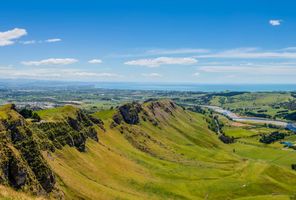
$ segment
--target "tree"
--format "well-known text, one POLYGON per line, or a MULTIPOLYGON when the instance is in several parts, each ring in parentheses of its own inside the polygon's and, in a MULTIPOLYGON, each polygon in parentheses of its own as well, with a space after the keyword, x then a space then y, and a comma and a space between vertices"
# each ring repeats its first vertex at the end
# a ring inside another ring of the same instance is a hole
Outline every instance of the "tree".
POLYGON ((34 119, 34 120, 39 122, 41 119, 39 115, 35 112, 33 113, 31 118, 34 119))
POLYGON ((25 118, 31 118, 33 113, 32 110, 25 108, 23 108, 19 113, 25 118))

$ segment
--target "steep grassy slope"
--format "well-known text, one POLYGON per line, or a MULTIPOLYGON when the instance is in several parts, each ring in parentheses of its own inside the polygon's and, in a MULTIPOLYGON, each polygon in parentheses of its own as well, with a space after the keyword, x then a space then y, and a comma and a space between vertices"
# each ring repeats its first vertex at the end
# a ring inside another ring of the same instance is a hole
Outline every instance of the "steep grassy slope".
POLYGON ((7 105, 0 108, 0 153, 1 157, 0 164, 1 168, 0 173, 0 182, 5 185, 10 185, 17 189, 21 189, 25 191, 29 191, 36 194, 41 194, 54 189, 54 180, 52 172, 42 156, 37 142, 32 138, 34 137, 32 131, 28 127, 24 118, 15 110, 14 105, 7 105))
POLYGON ((17 112, 14 105, 7 105, 0 107, 0 183, 28 193, 50 197, 57 199, 63 199, 63 194, 58 185, 56 176, 44 158, 42 152, 46 151, 48 155, 57 149, 61 149, 66 145, 75 147, 82 153, 85 149, 85 143, 88 138, 98 141, 97 133, 102 125, 100 120, 95 119, 92 123, 92 118, 87 116, 81 111, 72 107, 65 107, 60 109, 65 112, 55 112, 51 116, 50 120, 43 116, 43 121, 34 123, 29 120, 28 121, 17 112), (59 114, 59 118, 53 116, 59 114))
MULTIPOLYGON (((18 188, 13 183, 10 175, 6 176, 0 175, 6 179, 0 179, 2 184, 27 192, 34 190, 49 193, 43 198, 78 199, 191 199, 289 199, 296 190, 296 173, 286 165, 245 156, 243 152, 239 152, 239 144, 226 145, 220 141, 215 133, 208 129, 208 123, 203 115, 187 111, 168 100, 150 101, 142 104, 130 103, 113 110, 103 111, 89 116, 78 109, 70 106, 37 112, 42 120, 37 123, 26 122, 11 106, 0 108, 1 134, 9 137, 16 131, 11 126, 7 126, 7 121, 14 121, 18 128, 27 130, 26 137, 18 141, 32 141, 28 144, 36 144, 36 151, 38 160, 37 164, 43 163, 54 177, 51 191, 46 191, 42 185, 42 179, 38 178, 39 171, 34 170, 38 165, 30 165, 30 156, 26 158, 23 148, 12 140, 1 140, 2 147, 12 151, 3 157, 12 158, 27 171, 25 183, 18 188)), ((13 170, 13 165, 9 165, 8 170, 13 170)), ((1 158, 2 166, 5 160, 1 158)))
POLYGON ((45 200, 45 198, 43 197, 35 197, 22 192, 17 192, 11 188, 0 185, 0 200, 45 200))
POLYGON ((232 146, 223 144, 214 133, 207 129, 207 123, 202 115, 186 111, 169 101, 161 101, 157 102, 148 102, 143 105, 131 104, 120 110, 115 118, 118 124, 114 123, 113 119, 103 116, 109 116, 112 111, 94 114, 103 118, 107 132, 100 134, 100 143, 90 141, 86 143, 86 153, 80 153, 75 149, 67 147, 57 151, 47 160, 50 165, 59 176, 60 184, 65 192, 66 197, 71 198, 98 199, 232 199, 244 197, 251 197, 245 199, 288 199, 295 189, 296 173, 287 168, 261 161, 244 159, 233 153, 232 146))

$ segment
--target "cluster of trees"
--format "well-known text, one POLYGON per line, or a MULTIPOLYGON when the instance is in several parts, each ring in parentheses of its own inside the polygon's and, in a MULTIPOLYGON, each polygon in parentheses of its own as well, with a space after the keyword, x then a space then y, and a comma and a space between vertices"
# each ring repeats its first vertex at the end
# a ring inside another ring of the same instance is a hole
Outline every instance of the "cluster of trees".
POLYGON ((28 118, 32 119, 36 121, 40 121, 41 119, 39 115, 35 112, 34 112, 30 109, 24 108, 19 111, 19 112, 24 118, 28 118))
POLYGON ((205 114, 207 112, 200 106, 192 106, 194 107, 190 107, 189 110, 195 112, 202 114, 205 114))
POLYGON ((234 141, 234 137, 231 137, 224 134, 221 134, 219 137, 219 138, 223 143, 228 144, 234 143, 235 139, 234 141))
POLYGON ((267 135, 262 135, 259 141, 262 143, 269 144, 270 144, 274 142, 285 138, 285 134, 277 131, 273 132, 267 135))
POLYGON ((220 120, 219 122, 218 115, 213 116, 211 113, 206 119, 206 120, 208 124, 208 128, 214 132, 218 134, 223 134, 223 129, 224 125, 220 120))
POLYGON ((261 109, 256 112, 261 113, 267 112, 267 110, 265 109, 261 109))
POLYGON ((230 91, 228 92, 214 93, 211 95, 215 96, 219 96, 230 97, 238 95, 241 95, 246 93, 248 92, 237 92, 233 91, 233 92, 230 91))
POLYGON ((247 111, 249 112, 244 113, 247 115, 255 117, 266 118, 272 118, 272 116, 267 114, 262 113, 258 113, 247 111))
POLYGON ((282 127, 272 124, 265 124, 265 127, 269 128, 280 129, 282 127))
POLYGON ((289 114, 288 114, 284 116, 285 119, 290 120, 296 120, 296 112, 294 112, 289 114))

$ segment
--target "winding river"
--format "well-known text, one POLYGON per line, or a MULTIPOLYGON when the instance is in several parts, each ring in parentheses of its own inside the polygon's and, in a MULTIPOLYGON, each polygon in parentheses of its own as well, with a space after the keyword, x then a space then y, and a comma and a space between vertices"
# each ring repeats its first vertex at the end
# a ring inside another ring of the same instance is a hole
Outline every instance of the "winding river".
POLYGON ((273 120, 264 118, 250 117, 242 117, 237 115, 237 114, 230 111, 217 106, 211 106, 205 105, 207 106, 202 106, 212 110, 215 112, 222 114, 234 121, 241 122, 259 123, 270 124, 283 127, 296 133, 296 123, 286 122, 277 120, 273 120))

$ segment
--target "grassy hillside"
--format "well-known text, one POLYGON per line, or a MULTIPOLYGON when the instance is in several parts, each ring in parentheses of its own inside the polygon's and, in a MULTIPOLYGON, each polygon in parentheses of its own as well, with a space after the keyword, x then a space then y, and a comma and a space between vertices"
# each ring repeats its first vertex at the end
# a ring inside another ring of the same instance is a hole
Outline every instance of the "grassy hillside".
POLYGON ((243 115, 256 116, 260 117, 284 119, 286 115, 294 111, 292 106, 295 101, 295 97, 293 97, 291 93, 287 92, 258 92, 256 93, 245 93, 232 96, 224 96, 214 95, 210 101, 209 104, 223 107, 234 111, 243 115))
POLYGON ((45 200, 45 198, 43 197, 35 197, 22 192, 18 192, 12 189, 13 188, 5 187, 0 185, 0 200, 45 200))
MULTIPOLYGON (((90 116, 73 107, 64 107, 38 112, 41 118, 41 122, 35 123, 26 123, 27 127, 32 130, 34 140, 39 144, 40 152, 52 171, 55 175, 55 188, 63 194, 57 198, 73 199, 180 199, 290 199, 296 190, 296 172, 290 169, 290 162, 288 158, 291 152, 259 145, 246 145, 243 141, 232 144, 223 144, 215 133, 208 129, 208 123, 204 115, 187 111, 168 100, 150 101, 143 104, 133 103, 127 104, 116 109, 95 113, 90 116), (275 162, 272 154, 275 153, 285 155, 286 159, 275 162), (90 129, 95 130, 98 136, 97 140, 93 136, 93 131, 89 132, 90 129), (266 154, 261 153, 267 148, 266 154), (80 142, 77 147, 75 141, 80 142), (81 141, 84 146, 81 150, 81 141)), ((242 140, 251 135, 246 129, 243 134, 238 130, 231 132, 231 125, 228 129, 233 135, 240 134, 238 138, 242 140)), ((58 196, 48 195, 43 198, 56 198, 58 196)))
POLYGON ((262 125, 254 125, 232 122, 220 115, 220 119, 224 122, 225 126, 224 125, 223 129, 226 135, 235 137, 237 141, 229 146, 236 150, 236 154, 240 156, 245 158, 259 161, 277 165, 290 169, 292 164, 296 163, 296 157, 295 150, 286 147, 281 143, 282 141, 294 143, 296 138, 295 133, 283 129, 267 128, 262 125), (262 135, 267 135, 276 131, 278 131, 285 134, 287 136, 285 138, 274 142, 270 144, 264 144, 259 141, 262 135))
MULTIPOLYGON (((75 149, 67 147, 59 150, 47 159, 49 163, 60 178, 60 184, 63 188, 67 197, 72 198, 97 199, 237 199, 243 198, 248 199, 289 199, 295 190, 296 174, 289 167, 254 159, 247 159, 233 152, 233 146, 224 144, 217 138, 216 134, 207 129, 207 123, 202 115, 185 111, 181 107, 172 108, 169 101, 161 101, 159 105, 152 102, 145 103, 139 114, 140 120, 138 124, 132 125, 122 122, 114 128, 109 128, 113 121, 109 118, 104 118, 106 132, 100 135, 100 142, 96 143, 92 141, 87 142, 87 153, 80 153, 75 149)), ((115 111, 96 113, 95 116, 107 116, 115 111)))

